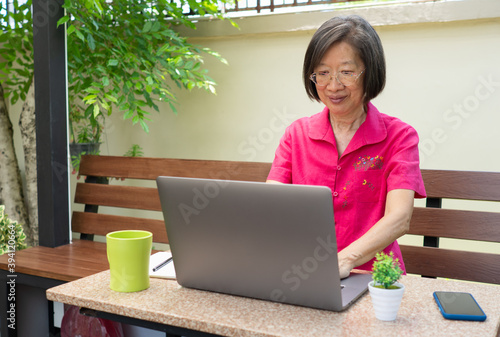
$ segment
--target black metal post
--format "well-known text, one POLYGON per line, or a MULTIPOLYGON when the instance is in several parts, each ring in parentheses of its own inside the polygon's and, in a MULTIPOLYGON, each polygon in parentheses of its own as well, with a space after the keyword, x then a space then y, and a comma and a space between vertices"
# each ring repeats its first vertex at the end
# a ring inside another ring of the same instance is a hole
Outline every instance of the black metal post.
MULTIPOLYGON (((429 247, 439 247, 439 237, 424 236, 423 239, 423 245, 429 247)), ((426 205, 426 207, 437 208, 441 208, 442 206, 442 199, 440 198, 427 198, 426 205)))
POLYGON ((57 21, 65 14, 62 5, 64 0, 33 0, 34 67, 37 152, 39 241, 42 246, 54 247, 69 243, 70 232, 69 227, 69 194, 68 162, 67 99, 66 47, 64 26, 57 28, 57 21))
MULTIPOLYGON (((439 247, 439 237, 428 236, 424 236, 423 239, 423 246, 428 247, 439 247)), ((442 206, 442 198, 427 198, 426 203, 426 207, 437 208, 441 208, 442 206)), ((422 277, 427 278, 437 278, 430 276, 422 275, 422 277)))

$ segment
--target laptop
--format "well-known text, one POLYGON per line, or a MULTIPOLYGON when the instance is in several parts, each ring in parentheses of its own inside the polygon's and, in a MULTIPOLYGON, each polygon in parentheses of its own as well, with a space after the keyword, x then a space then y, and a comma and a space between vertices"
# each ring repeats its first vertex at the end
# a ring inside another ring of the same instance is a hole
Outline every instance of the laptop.
POLYGON ((331 191, 328 187, 299 185, 172 177, 161 176, 156 179, 176 274, 177 282, 185 287, 296 305, 333 311, 343 311, 366 291, 371 274, 352 274, 341 282, 339 275, 331 191))

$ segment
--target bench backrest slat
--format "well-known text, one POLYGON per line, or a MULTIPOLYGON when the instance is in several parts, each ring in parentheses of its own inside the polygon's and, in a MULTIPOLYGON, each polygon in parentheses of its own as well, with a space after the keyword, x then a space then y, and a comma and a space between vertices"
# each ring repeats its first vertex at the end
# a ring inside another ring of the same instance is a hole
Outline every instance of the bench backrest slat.
POLYGON ((401 246, 402 253, 406 268, 408 272, 426 276, 450 278, 478 282, 500 284, 500 259, 498 254, 491 254, 429 247, 401 246))
POLYGON ((431 208, 415 207, 411 221, 410 230, 408 234, 447 238, 474 240, 494 242, 500 242, 500 213, 472 211, 454 210, 449 209, 431 208))
POLYGON ((461 199, 472 200, 495 201, 500 201, 500 172, 494 172, 461 171, 445 170, 431 170, 423 169, 422 173, 428 198, 438 198, 461 199))
POLYGON ((100 184, 78 183, 75 192, 75 202, 83 204, 106 206, 146 210, 161 211, 161 205, 159 199, 158 192, 156 188, 129 186, 110 185, 100 184))
POLYGON ((132 217, 84 212, 80 212, 74 211, 72 217, 72 226, 74 231, 80 233, 93 234, 105 236, 106 234, 110 232, 124 229, 124 224, 126 224, 126 228, 132 230, 144 230, 151 231, 154 235, 154 242, 164 243, 168 243, 168 238, 166 234, 164 221, 162 220, 132 217))
POLYGON ((270 163, 206 160, 167 159, 161 158, 131 157, 99 156, 82 156, 79 175, 122 178, 154 180, 159 176, 172 176, 215 179, 250 181, 265 181, 269 172, 271 165, 270 163))

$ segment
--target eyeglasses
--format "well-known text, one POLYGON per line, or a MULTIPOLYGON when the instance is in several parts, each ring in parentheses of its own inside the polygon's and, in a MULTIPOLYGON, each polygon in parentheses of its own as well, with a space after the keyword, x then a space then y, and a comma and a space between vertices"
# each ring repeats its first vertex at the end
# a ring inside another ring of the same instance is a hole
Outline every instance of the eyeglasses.
POLYGON ((364 71, 363 69, 360 73, 356 73, 349 71, 342 71, 335 73, 337 74, 332 74, 328 71, 324 71, 313 73, 309 77, 311 81, 320 86, 327 86, 332 80, 334 77, 338 83, 344 86, 350 86, 354 84, 364 71))

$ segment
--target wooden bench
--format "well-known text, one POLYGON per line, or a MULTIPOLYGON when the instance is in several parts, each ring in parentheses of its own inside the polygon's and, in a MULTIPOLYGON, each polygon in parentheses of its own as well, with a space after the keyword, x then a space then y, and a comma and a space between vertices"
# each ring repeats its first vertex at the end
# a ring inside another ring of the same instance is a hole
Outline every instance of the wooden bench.
MULTIPOLYGON (((153 232, 153 242, 167 244, 168 240, 161 214, 160 202, 154 181, 159 175, 252 181, 265 181, 272 164, 266 163, 126 157, 102 156, 82 156, 79 174, 87 177, 85 183, 78 182, 75 194, 75 203, 84 205, 84 211, 74 211, 72 218, 72 231, 80 234, 80 239, 74 239, 72 243, 55 248, 33 247, 16 253, 15 271, 17 276, 16 282, 39 288, 44 293, 48 288, 109 269, 105 243, 94 241, 94 235, 105 236, 108 232, 123 229, 144 229, 153 232), (128 211, 141 210, 141 216, 122 215, 128 211), (137 180, 149 181, 150 187, 137 186, 137 180), (110 177, 117 178, 108 183, 97 183, 110 177), (115 211, 107 212, 99 212, 103 207, 115 211), (147 217, 143 215, 144 211, 153 215, 147 217)), ((500 242, 500 213, 440 209, 442 198, 500 201, 500 173, 422 170, 428 195, 427 207, 415 208, 409 233, 424 236, 425 246, 402 246, 403 256, 408 272, 433 277, 444 277, 500 284, 500 254, 490 254, 442 249, 437 243, 440 237, 500 242)), ((0 257, 0 269, 2 280, 0 291, 7 292, 8 261, 5 255, 0 257)), ((0 305, 3 322, 6 309, 4 300, 0 305)), ((49 316, 51 311, 51 303, 47 303, 49 316)))
POLYGON ((406 266, 407 272, 432 277, 440 277, 488 283, 500 284, 500 238, 500 173, 492 172, 476 172, 433 170, 422 170, 423 177, 427 194, 426 207, 415 207, 411 222, 409 234, 420 235, 424 236, 423 246, 401 246, 404 261, 406 266), (439 238, 460 239, 470 241, 481 241, 497 243, 496 248, 496 253, 486 253, 440 248, 439 238), (493 202, 494 212, 445 208, 443 205, 448 199, 489 202, 493 202))

